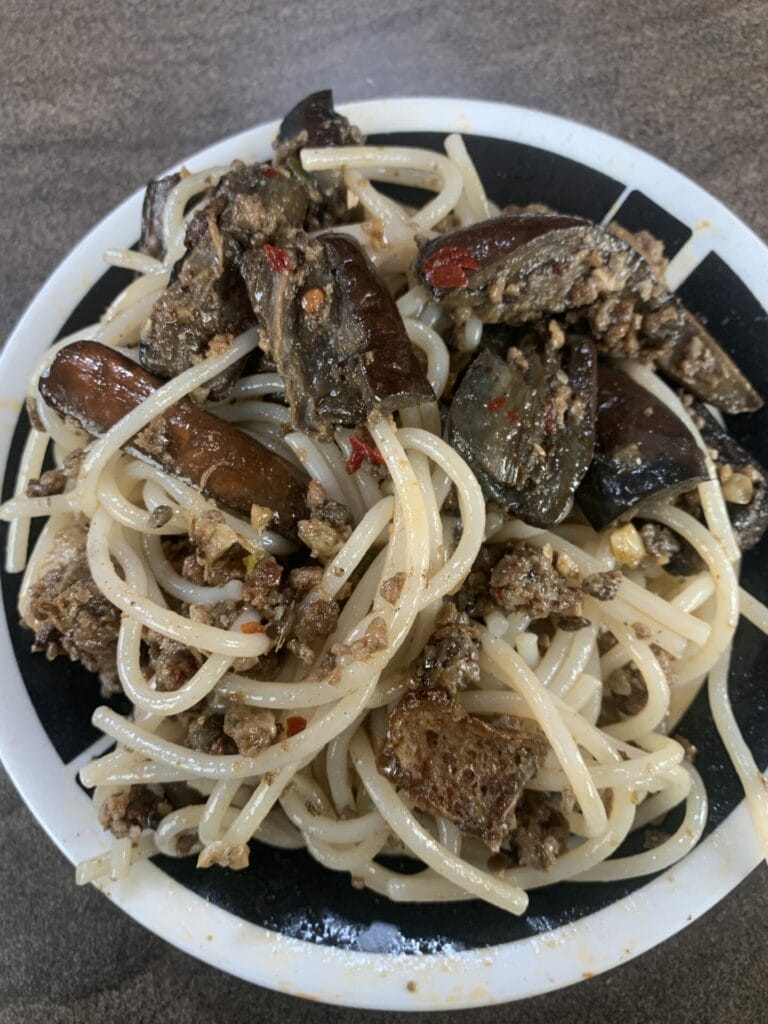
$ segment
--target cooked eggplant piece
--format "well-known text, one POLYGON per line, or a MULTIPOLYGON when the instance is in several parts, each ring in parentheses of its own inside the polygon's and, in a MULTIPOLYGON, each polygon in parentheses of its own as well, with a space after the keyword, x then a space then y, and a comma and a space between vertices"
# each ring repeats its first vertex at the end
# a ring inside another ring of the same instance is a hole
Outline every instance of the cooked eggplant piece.
POLYGON ((220 213, 217 217, 217 223, 221 232, 228 234, 242 247, 259 244, 289 229, 304 227, 309 209, 310 198, 307 186, 284 170, 278 170, 265 163, 237 165, 221 179, 215 191, 214 203, 220 203, 220 213))
POLYGON ((768 473, 763 466, 736 441, 715 419, 702 403, 695 403, 692 411, 706 444, 712 451, 726 502, 729 516, 741 550, 746 552, 760 541, 768 527, 768 473))
MULTIPOLYGON (((546 212, 522 212, 512 214, 503 214, 428 241, 421 248, 415 264, 415 271, 425 285, 438 297, 449 305, 480 305, 486 312, 484 319, 488 322, 510 322, 508 316, 492 315, 493 296, 475 294, 480 290, 487 292, 489 283, 482 274, 489 268, 500 272, 499 262, 529 243, 554 231, 591 227, 590 221, 546 212), (467 272, 476 272, 472 274, 471 283, 467 272), (460 294, 456 289, 465 289, 460 294)), ((529 318, 514 319, 516 323, 528 322, 529 318)))
POLYGON ((733 413, 758 409, 763 401, 707 331, 655 277, 648 263, 627 241, 607 229, 580 219, 545 213, 509 213, 426 242, 414 266, 421 281, 461 319, 470 310, 487 323, 522 324, 563 313, 574 319, 586 319, 600 351, 658 362, 659 366, 699 397, 733 413))
POLYGON ((617 520, 631 518, 645 502, 663 496, 673 499, 708 477, 705 459, 692 434, 675 414, 616 366, 600 363, 597 375, 597 407, 594 458, 576 494, 577 502, 593 527, 599 531, 617 520))
MULTIPOLYGON (((167 379, 172 378, 209 355, 226 349, 238 334, 254 324, 255 320, 239 270, 240 250, 233 238, 219 230, 214 209, 190 224, 190 230, 198 233, 198 239, 179 266, 175 279, 159 296, 142 331, 139 352, 140 361, 146 369, 167 379)), ((211 398, 223 398, 240 375, 241 365, 231 367, 209 383, 211 398)))
POLYGON ((339 234, 324 234, 313 239, 305 235, 281 246, 268 245, 245 255, 242 270, 253 306, 264 331, 264 343, 284 380, 295 427, 325 441, 339 425, 355 426, 364 423, 373 410, 388 412, 435 398, 409 340, 397 307, 364 252, 352 238, 339 234))
POLYGON ((657 366, 664 374, 699 398, 730 414, 736 414, 758 410, 764 404, 759 394, 746 379, 736 365, 695 316, 678 303, 683 319, 682 327, 670 347, 658 357, 657 366))
MULTIPOLYGON (((139 352, 142 365, 152 372, 167 378, 173 377, 209 354, 226 348, 238 334, 256 322, 240 272, 243 248, 261 244, 276 233, 303 225, 309 208, 309 195, 305 186, 288 175, 265 164, 238 164, 222 178, 206 206, 191 219, 185 234, 186 254, 174 269, 171 282, 155 303, 143 331, 139 352)), ((241 374, 242 363, 228 369, 210 384, 210 395, 216 399, 223 398, 241 374)))
POLYGON ((147 185, 143 202, 141 222, 141 233, 139 245, 139 251, 162 261, 166 253, 163 226, 163 217, 169 194, 182 178, 178 172, 164 177, 150 180, 147 185))
POLYGON ((357 219, 361 211, 359 207, 350 211, 347 206, 347 193, 341 170, 328 170, 310 174, 302 168, 300 153, 304 147, 328 147, 360 144, 364 141, 361 132, 334 109, 332 90, 323 90, 308 96, 294 107, 284 118, 275 141, 275 163, 277 167, 285 166, 294 178, 308 190, 312 200, 306 229, 312 231, 357 219))
MULTIPOLYGON (((271 508, 273 527, 285 535, 294 538, 298 521, 307 516, 305 496, 308 481, 302 473, 248 435, 185 398, 152 421, 125 446, 127 450, 190 482, 225 506, 248 518, 254 504, 271 508)), ((80 340, 61 349, 39 381, 39 391, 46 403, 62 416, 74 419, 83 430, 98 438, 164 383, 127 357, 100 343, 80 340)))
POLYGON ((304 147, 320 147, 361 144, 362 137, 358 129, 350 124, 346 117, 336 112, 334 108, 332 90, 322 90, 308 96, 294 106, 284 118, 280 126, 275 143, 278 162, 284 160, 289 156, 304 147))
POLYGON ((485 347, 470 366, 455 393, 448 418, 448 440, 473 469, 487 498, 501 503, 510 511, 531 525, 547 527, 559 522, 568 510, 573 494, 591 462, 594 444, 596 389, 596 355, 593 343, 587 337, 565 337, 558 331, 549 337, 531 336, 509 349, 505 358, 485 347))

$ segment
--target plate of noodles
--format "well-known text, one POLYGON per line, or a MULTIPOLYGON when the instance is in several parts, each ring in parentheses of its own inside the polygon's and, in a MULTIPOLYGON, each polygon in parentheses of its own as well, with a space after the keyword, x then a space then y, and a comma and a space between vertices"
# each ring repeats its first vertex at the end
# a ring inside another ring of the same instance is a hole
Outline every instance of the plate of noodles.
POLYGON ((768 711, 759 669, 766 656, 768 437, 765 419, 768 250, 714 198, 667 166, 615 138, 547 114, 481 101, 423 98, 365 102, 335 110, 330 93, 315 93, 283 118, 212 146, 150 182, 93 229, 45 284, 0 354, 4 616, 0 644, 6 668, 0 754, 21 795, 77 871, 143 925, 205 962, 265 986, 337 1004, 426 1011, 524 998, 609 969, 671 936, 729 892, 761 859, 768 843, 768 711))

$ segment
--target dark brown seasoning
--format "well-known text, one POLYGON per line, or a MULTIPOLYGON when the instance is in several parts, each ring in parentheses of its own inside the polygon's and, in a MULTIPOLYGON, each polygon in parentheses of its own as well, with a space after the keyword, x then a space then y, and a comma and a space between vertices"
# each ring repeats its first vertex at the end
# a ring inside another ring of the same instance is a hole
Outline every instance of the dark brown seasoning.
POLYGON ((77 478, 83 460, 87 449, 83 448, 74 451, 65 457, 61 466, 45 471, 39 478, 30 480, 26 492, 28 498, 43 497, 63 493, 68 481, 77 478))
POLYGON ((383 599, 389 604, 396 605, 400 597, 404 585, 406 581, 406 574, 403 572, 398 572, 384 581, 380 586, 379 591, 383 599))
POLYGON ((198 715, 189 723, 186 739, 186 745, 195 750, 214 755, 233 754, 238 752, 236 743, 224 730, 224 716, 220 713, 208 710, 198 715))
POLYGON ((489 580, 489 592, 494 603, 506 612, 527 611, 533 619, 546 618, 552 615, 567 616, 579 615, 581 608, 580 592, 569 585, 568 581, 557 572, 550 557, 541 549, 525 544, 511 546, 493 568, 489 580))
POLYGON ((611 570, 588 575, 582 581, 581 588, 584 593, 601 601, 609 601, 614 599, 618 592, 623 576, 620 570, 611 570))
MULTIPOLYGON (((552 623, 566 629, 577 629, 589 624, 581 615, 583 593, 587 593, 602 601, 612 600, 616 595, 623 575, 617 570, 590 574, 585 577, 561 555, 556 556, 547 546, 540 548, 521 541, 483 545, 464 583, 456 596, 456 606, 474 618, 481 618, 496 606, 508 613, 515 611, 525 613, 534 621, 530 628, 551 619, 552 623)), ((547 636, 539 636, 545 647, 547 636)))
POLYGON ((167 505, 161 504, 155 507, 149 514, 148 519, 149 526, 154 529, 160 528, 166 525, 173 516, 173 511, 171 507, 167 505))
POLYGON ((528 790, 523 793, 516 810, 516 826, 509 836, 500 855, 499 867, 527 867, 539 870, 547 870, 555 864, 558 857, 566 850, 571 831, 566 817, 547 794, 528 790))
POLYGON ((252 757, 260 750, 270 745, 277 735, 277 725, 273 712, 267 709, 253 707, 243 704, 231 704, 225 712, 222 727, 223 732, 233 740, 238 752, 243 756, 252 757))
MULTIPOLYGON (((635 522, 646 552, 646 561, 664 568, 668 574, 678 576, 691 576, 703 570, 705 566, 695 548, 687 541, 662 524, 644 521, 639 517, 635 522)), ((697 508, 693 514, 700 514, 700 506, 698 502, 698 491, 693 491, 697 499, 697 508)), ((686 501, 685 493, 677 503, 681 504, 686 501)))
POLYGON ((646 521, 639 530, 648 558, 661 567, 666 567, 681 551, 681 542, 679 537, 667 527, 661 524, 646 521))
POLYGON ((390 714, 386 739, 377 759, 378 770, 409 796, 423 810, 443 815, 456 824, 463 833, 480 838, 496 852, 516 825, 515 810, 525 785, 534 776, 546 753, 547 745, 541 736, 526 731, 503 731, 467 714, 444 690, 437 688, 412 692, 403 697, 390 714))
MULTIPOLYGON (((601 708, 599 726, 608 725, 636 715, 644 708, 647 701, 647 689, 644 679, 634 661, 630 661, 624 666, 615 670, 609 675, 606 685, 607 692, 604 696, 601 708)), ((671 685, 675 680, 675 659, 656 644, 651 644, 651 649, 671 685)))
POLYGON ((204 658, 202 654, 185 646, 177 641, 154 633, 148 633, 145 638, 147 654, 148 671, 154 675, 154 688, 160 692, 168 692, 177 690, 191 679, 203 663, 204 658))

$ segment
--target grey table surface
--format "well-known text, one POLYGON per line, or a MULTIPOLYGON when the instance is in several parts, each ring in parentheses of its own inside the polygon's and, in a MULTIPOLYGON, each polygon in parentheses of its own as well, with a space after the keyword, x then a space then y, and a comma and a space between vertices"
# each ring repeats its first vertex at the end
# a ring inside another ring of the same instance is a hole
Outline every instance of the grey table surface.
MULTIPOLYGON (((767 4, 758 0, 628 4, 617 0, 523 3, 388 0, 384 3, 344 0, 308 5, 289 0, 259 4, 222 0, 215 5, 70 0, 68 4, 4 2, 0 5, 0 334, 5 335, 57 263, 88 228, 152 174, 222 136, 282 114, 301 94, 332 84, 340 101, 401 94, 461 95, 513 102, 569 116, 625 138, 676 166, 725 202, 764 238, 768 235, 768 142, 767 4)), ((47 838, 0 772, 0 1023, 202 1020, 229 1022, 375 1020, 393 1015, 340 1010, 259 989, 198 963, 137 926, 94 890, 76 888, 72 869, 47 838)), ((768 877, 763 866, 721 903, 675 939, 604 976, 519 1004, 441 1015, 486 1022, 541 1021, 703 1022, 766 1021, 768 877)))

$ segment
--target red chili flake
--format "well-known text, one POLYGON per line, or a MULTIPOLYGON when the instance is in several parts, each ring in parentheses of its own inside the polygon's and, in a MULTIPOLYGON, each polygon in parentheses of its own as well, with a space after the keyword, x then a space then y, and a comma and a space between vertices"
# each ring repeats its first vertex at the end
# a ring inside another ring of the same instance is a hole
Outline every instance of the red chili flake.
POLYGON ((497 412, 503 408, 507 401, 507 396, 499 396, 487 402, 487 409, 491 412, 497 412))
POLYGON ((267 164, 262 167, 262 173, 265 177, 270 178, 274 178, 281 177, 280 173, 275 169, 267 164))
POLYGON ((514 411, 510 411, 506 414, 509 421, 513 423, 518 422, 519 418, 518 414, 514 411))
POLYGON ((256 634, 264 632, 264 627, 258 622, 251 620, 242 623, 240 627, 242 633, 247 634, 256 634))
POLYGON ((264 248, 265 253, 272 269, 281 273, 288 273, 291 269, 291 261, 289 252, 282 248, 265 243, 264 248))
POLYGON ((286 720, 286 735, 289 738, 301 732, 306 728, 307 720, 301 716, 289 716, 286 720))
POLYGON ((359 470, 366 459, 374 464, 379 465, 384 464, 384 459, 377 450, 366 442, 354 435, 350 435, 350 442, 352 451, 349 457, 345 463, 345 470, 348 475, 352 475, 359 470))
POLYGON ((467 249, 457 246, 445 246, 429 256, 422 266, 422 271, 430 280, 433 286, 437 288, 451 288, 465 286, 468 282, 466 270, 476 270, 479 266, 478 262, 467 249))

